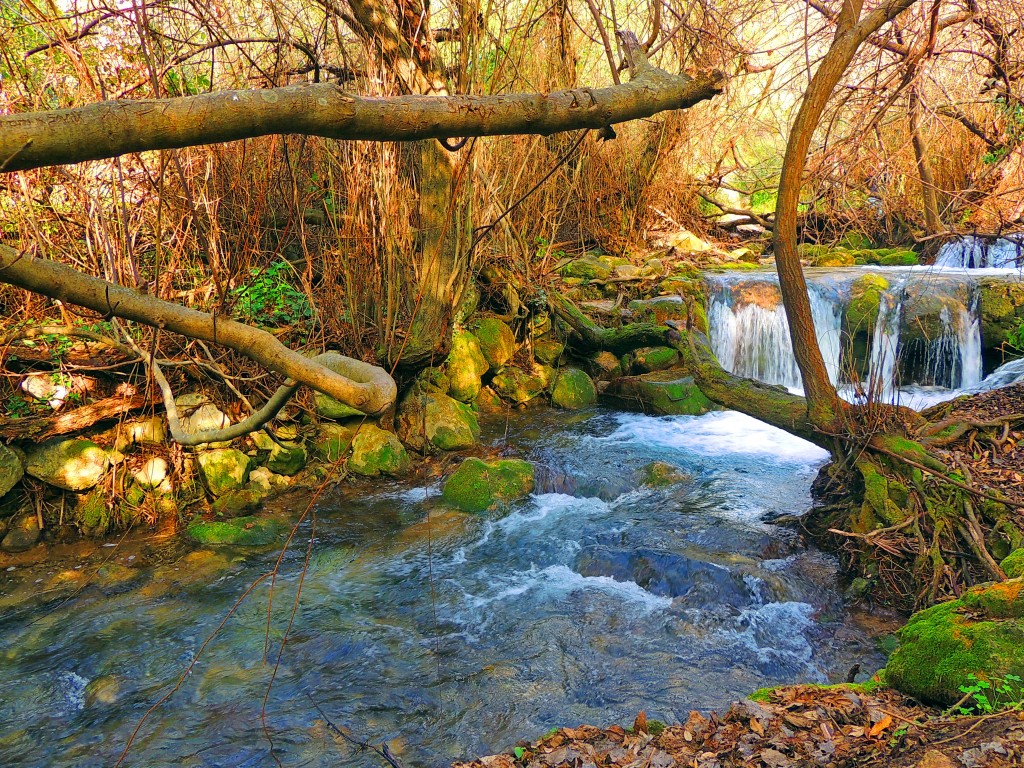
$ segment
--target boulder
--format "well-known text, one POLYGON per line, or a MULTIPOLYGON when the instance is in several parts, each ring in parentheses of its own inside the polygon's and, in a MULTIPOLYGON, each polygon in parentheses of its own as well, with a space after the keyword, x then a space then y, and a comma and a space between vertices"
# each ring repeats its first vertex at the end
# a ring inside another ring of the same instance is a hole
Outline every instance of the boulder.
POLYGON ((582 408, 594 404, 597 399, 597 392, 593 381, 584 371, 574 368, 562 368, 556 375, 552 389, 551 396, 552 404, 560 408, 571 410, 582 408))
POLYGON ((8 492, 20 481, 24 474, 24 468, 18 455, 12 450, 4 445, 0 444, 0 498, 8 492))
POLYGON ((547 382, 541 371, 534 371, 530 373, 514 367, 508 367, 492 379, 491 386, 495 392, 505 400, 515 403, 526 403, 540 395, 545 390, 547 382))
POLYGON ((845 330, 851 334, 863 331, 869 334, 873 332, 874 324, 879 312, 881 295, 889 289, 890 285, 888 280, 881 275, 869 272, 860 276, 852 283, 850 298, 844 317, 845 330))
POLYGON ((512 357, 516 348, 516 340, 511 328, 502 320, 491 317, 484 317, 477 322, 474 328, 474 334, 478 341, 479 347, 488 365, 496 370, 505 365, 512 357))
MULTIPOLYGON (((175 398, 175 404, 178 409, 182 432, 190 435, 205 431, 225 428, 231 424, 230 418, 224 413, 205 396, 200 393, 192 393, 175 398)), ((223 441, 206 445, 196 446, 200 448, 207 447, 219 448, 229 446, 229 441, 223 441)))
POLYGON ((217 498, 211 506, 212 511, 219 517, 231 519, 248 515, 257 510, 261 501, 266 497, 261 488, 256 487, 252 483, 244 489, 230 491, 217 498))
POLYGON ((448 394, 455 399, 467 403, 476 398, 481 388, 481 376, 489 370, 489 365, 482 352, 479 340, 469 331, 458 331, 453 336, 451 350, 445 364, 449 385, 448 394))
POLYGON ((276 442, 263 430, 252 435, 253 440, 264 460, 265 466, 272 472, 283 475, 291 476, 296 474, 306 466, 308 456, 305 448, 301 443, 288 441, 276 442))
POLYGON ((228 492, 242 488, 248 480, 250 469, 250 461, 248 456, 236 449, 216 449, 200 453, 198 457, 199 472, 205 486, 213 496, 220 496, 228 492))
POLYGON ((984 277, 979 282, 979 310, 981 315, 982 337, 986 350, 999 348, 1006 339, 1011 331, 1016 331, 1024 320, 1024 284, 1018 280, 1007 280, 1003 278, 984 277))
POLYGON ((666 487, 690 480, 692 478, 673 465, 662 461, 653 461, 641 469, 641 481, 644 486, 652 488, 666 487))
POLYGON ((169 468, 166 460, 161 457, 152 457, 146 461, 143 465, 134 475, 135 482, 145 490, 150 491, 156 490, 167 477, 169 468))
POLYGON ((200 544, 211 545, 263 546, 274 542, 282 528, 276 521, 252 516, 242 516, 230 520, 208 522, 198 518, 187 527, 187 535, 200 544))
POLYGON ((152 445, 161 445, 166 441, 167 431, 163 418, 158 416, 138 419, 125 422, 118 427, 115 436, 115 450, 122 451, 133 444, 152 445))
POLYGON ((633 360, 633 370, 643 373, 665 370, 673 367, 679 362, 679 355, 677 351, 669 347, 660 346, 656 347, 648 347, 636 349, 632 354, 633 360))
POLYGON ((713 250, 713 246, 705 240, 686 230, 680 230, 680 231, 667 235, 661 238, 660 244, 666 247, 673 247, 680 251, 691 253, 695 252, 700 253, 713 250))
POLYGON ((467 458, 446 481, 442 490, 443 501, 465 512, 481 513, 529 495, 534 487, 534 467, 530 462, 514 459, 509 459, 486 462, 478 458, 467 458))
POLYGON ((713 405, 698 387, 691 376, 681 376, 678 371, 671 370, 635 376, 621 377, 613 382, 603 394, 615 402, 650 414, 663 415, 701 415, 713 409, 713 405))
POLYGON ((23 515, 12 523, 6 534, 0 542, 0 549, 7 552, 20 552, 29 549, 39 541, 41 534, 36 514, 32 513, 23 515))
POLYGON ((396 475, 403 474, 409 468, 410 462, 405 448, 395 434, 381 429, 375 425, 365 424, 359 430, 352 442, 352 454, 348 462, 348 468, 357 474, 368 476, 375 476, 379 474, 396 475))
POLYGON ((607 280, 611 275, 613 266, 594 257, 588 256, 571 261, 559 270, 559 274, 564 278, 582 280, 607 280))
POLYGON ((89 439, 75 438, 55 438, 31 449, 27 454, 25 471, 30 475, 48 484, 70 491, 85 491, 96 485, 107 469, 108 463, 108 453, 89 439))
POLYGON ((1005 679, 1009 674, 1024 678, 1024 579, 1018 578, 1006 582, 976 586, 970 589, 959 599, 940 604, 914 614, 903 628, 896 633, 900 645, 890 657, 886 670, 886 682, 901 692, 927 702, 943 705, 953 704, 962 698, 961 686, 969 685, 971 675, 978 679, 991 681, 1005 679))
POLYGON ((1001 561, 1000 566, 1006 575, 1010 578, 1015 578, 1024 577, 1024 547, 1013 551, 1001 561))
POLYGON ((313 456, 319 460, 332 463, 340 459, 349 449, 356 432, 355 430, 345 426, 324 421, 319 427, 318 432, 311 445, 313 456))
POLYGON ((480 429, 475 415, 470 406, 439 393, 418 394, 414 390, 404 397, 398 408, 396 422, 398 434, 404 444, 422 452, 428 442, 440 450, 458 450, 472 446, 479 440, 480 429))
POLYGON ((534 343, 534 356, 537 361, 543 364, 551 366, 555 365, 565 350, 565 345, 559 341, 551 340, 539 340, 534 343))
POLYGON ((618 377, 622 374, 622 368, 621 363, 618 357, 612 353, 607 351, 602 351, 593 355, 587 362, 586 366, 592 377, 601 380, 612 380, 618 377))
POLYGON ((352 418, 365 416, 362 412, 329 396, 317 391, 314 395, 314 409, 320 418, 341 421, 352 418))

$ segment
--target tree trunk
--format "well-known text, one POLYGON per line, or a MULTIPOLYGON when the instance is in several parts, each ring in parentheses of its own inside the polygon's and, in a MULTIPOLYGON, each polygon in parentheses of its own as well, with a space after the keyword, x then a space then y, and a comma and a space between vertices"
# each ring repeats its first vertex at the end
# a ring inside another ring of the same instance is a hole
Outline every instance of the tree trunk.
POLYGON ((922 193, 922 204, 925 223, 925 234, 936 235, 944 230, 939 211, 937 192, 932 168, 927 152, 927 148, 920 125, 920 117, 922 105, 917 87, 913 86, 909 93, 908 116, 909 126, 922 193))

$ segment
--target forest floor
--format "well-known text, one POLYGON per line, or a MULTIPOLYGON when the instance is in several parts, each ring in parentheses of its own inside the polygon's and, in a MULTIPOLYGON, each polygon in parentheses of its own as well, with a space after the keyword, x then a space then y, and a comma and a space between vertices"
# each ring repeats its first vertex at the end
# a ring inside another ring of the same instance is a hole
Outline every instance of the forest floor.
POLYGON ((734 703, 724 715, 692 712, 685 723, 666 727, 639 714, 632 728, 584 726, 558 729, 533 743, 523 743, 510 752, 456 764, 455 768, 722 768, 795 768, 799 766, 925 768, 999 768, 1024 765, 1024 713, 1018 709, 973 716, 956 716, 922 706, 889 688, 867 692, 860 686, 830 686, 791 686, 779 688, 751 700, 734 703))

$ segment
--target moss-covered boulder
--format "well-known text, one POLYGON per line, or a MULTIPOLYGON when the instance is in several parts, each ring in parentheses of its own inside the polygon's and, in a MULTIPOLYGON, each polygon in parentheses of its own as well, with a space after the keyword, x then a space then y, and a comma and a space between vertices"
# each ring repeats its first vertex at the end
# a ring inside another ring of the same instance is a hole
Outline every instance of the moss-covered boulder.
POLYGON ((981 317, 982 335, 984 346, 988 349, 998 348, 1006 340, 1009 333, 1016 330, 1024 320, 1024 283, 1018 279, 1010 280, 1000 278, 984 277, 979 282, 979 309, 981 317))
POLYGON ((641 484, 650 488, 661 488, 688 481, 692 478, 677 467, 664 461, 653 461, 641 469, 641 484))
POLYGON ((442 497, 445 502, 465 512, 480 513, 514 501, 531 493, 534 487, 534 467, 530 462, 514 459, 506 459, 487 462, 477 458, 467 458, 446 481, 442 490, 442 497))
POLYGON ((0 498, 8 492, 20 481, 24 474, 24 468, 18 455, 12 450, 0 443, 0 498))
POLYGON ((1005 582, 978 586, 969 590, 959 599, 938 605, 914 614, 897 635, 900 645, 890 658, 886 670, 886 681, 902 692, 928 702, 946 705, 954 703, 962 697, 961 686, 968 685, 970 674, 981 680, 1002 680, 1008 675, 1024 676, 1024 580, 1020 578, 1005 582))
POLYGON ((901 312, 901 343, 908 344, 917 341, 928 344, 937 340, 949 329, 953 329, 967 314, 966 305, 969 300, 966 289, 959 290, 935 284, 927 285, 928 281, 922 281, 922 285, 908 284, 901 312))
MULTIPOLYGON (((278 442, 274 441, 264 430, 251 435, 258 450, 261 462, 273 473, 289 476, 295 475, 305 467, 308 459, 307 449, 301 443, 285 440, 278 442)), ((279 433, 278 437, 283 437, 279 433)))
POLYGON ((833 246, 803 243, 798 246, 798 251, 800 258, 807 261, 811 266, 823 267, 853 266, 855 262, 855 256, 846 249, 833 246))
POLYGON ((712 410, 714 406, 698 387, 692 376, 681 376, 678 371, 663 371, 643 375, 622 377, 614 381, 604 393, 605 397, 620 405, 652 414, 661 415, 700 415, 712 410))
POLYGON ((545 390, 547 383, 540 371, 527 372, 515 367, 508 367, 492 379, 491 386, 496 393, 503 399, 515 403, 526 403, 540 395, 545 390))
POLYGON ((534 342, 534 356, 537 361, 545 365, 553 366, 557 363, 565 350, 565 344, 555 340, 542 339, 534 342))
POLYGON ((564 278, 584 280, 605 280, 611 276, 613 266, 597 258, 588 256, 572 261, 564 265, 559 271, 560 275, 564 278))
POLYGON ((245 488, 228 492, 216 499, 211 506, 211 510, 217 517, 230 519, 249 515, 257 510, 261 502, 266 496, 261 489, 252 487, 251 484, 245 488))
POLYGON ((317 392, 314 395, 314 409, 320 418, 340 421, 365 416, 362 412, 323 393, 317 392))
POLYGON ((670 347, 658 346, 656 347, 647 347, 636 349, 632 354, 633 359, 632 366, 633 370, 642 373, 647 373, 666 370, 675 366, 679 361, 679 353, 670 347))
POLYGON ((596 379, 603 381, 610 381, 622 375, 622 365, 620 359, 614 354, 608 351, 601 351, 593 355, 586 363, 586 367, 591 376, 596 379))
POLYGON ((371 424, 365 424, 359 430, 352 442, 352 454, 348 463, 348 468, 357 474, 368 476, 375 476, 380 474, 393 475, 401 475, 409 469, 410 461, 406 450, 396 435, 371 424))
POLYGON ((419 394, 410 391, 399 405, 396 420, 397 433, 404 444, 421 451, 429 444, 442 450, 458 450, 472 446, 479 440, 479 425, 475 414, 470 406, 440 393, 419 394))
POLYGON ((332 463, 338 461, 349 449, 356 433, 355 429, 338 424, 323 422, 319 427, 316 435, 311 442, 312 455, 318 460, 332 463))
POLYGON ((889 281, 881 275, 869 272, 857 278, 851 286, 850 300, 847 306, 844 321, 848 333, 855 333, 861 330, 871 333, 880 308, 881 297, 890 287, 889 281))
POLYGON ((197 518, 187 528, 188 537, 201 544, 208 545, 263 546, 274 542, 284 528, 277 521, 253 516, 244 516, 222 521, 207 521, 197 518))
POLYGON ((200 453, 197 461, 199 469, 199 473, 204 485, 212 495, 219 496, 225 493, 242 488, 248 480, 250 469, 250 461, 247 455, 236 449, 216 449, 200 453))
POLYGON ((27 451, 25 471, 31 476, 56 487, 71 491, 83 491, 94 487, 106 471, 109 462, 107 452, 91 440, 78 438, 56 438, 27 451))
MULTIPOLYGON (((95 488, 87 493, 76 497, 74 509, 78 527, 82 535, 98 537, 104 535, 110 531, 114 523, 114 510, 112 500, 106 492, 99 488, 95 488)), ((135 490, 132 497, 137 498, 140 490, 135 490)))
POLYGON ((908 249, 892 249, 887 253, 880 255, 878 263, 882 266, 916 266, 919 262, 919 257, 915 251, 908 249))
POLYGON ((1001 561, 1000 566, 1009 578, 1017 578, 1024 577, 1024 548, 1020 548, 1015 550, 1008 555, 1001 561))
POLYGON ((451 350, 445 364, 445 369, 449 383, 448 394, 454 399, 467 403, 475 399, 481 388, 481 378, 489 369, 489 364, 484 356, 478 338, 468 331, 458 331, 453 336, 451 350))
POLYGON ((514 334, 508 324, 497 318, 485 317, 477 321, 473 329, 473 333, 477 338, 480 350, 489 366, 497 370, 506 364, 512 357, 516 348, 516 342, 514 334))
POLYGON ((7 552, 20 552, 29 549, 37 543, 42 535, 38 523, 38 519, 35 513, 23 515, 13 520, 6 533, 0 542, 0 549, 7 552))
POLYGON ((563 368, 556 373, 551 393, 552 404, 560 408, 571 410, 582 408, 594 404, 597 399, 597 392, 593 381, 584 371, 574 368, 563 368))

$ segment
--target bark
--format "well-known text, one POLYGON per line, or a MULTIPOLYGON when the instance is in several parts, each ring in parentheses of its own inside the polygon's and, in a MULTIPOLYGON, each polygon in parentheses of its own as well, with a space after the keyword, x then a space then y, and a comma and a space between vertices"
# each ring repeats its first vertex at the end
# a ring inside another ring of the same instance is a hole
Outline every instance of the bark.
POLYGON ((925 222, 925 231, 927 235, 936 235, 944 230, 940 215, 933 171, 927 152, 927 147, 920 125, 920 118, 922 105, 918 90, 916 86, 910 89, 908 109, 909 126, 922 193, 922 204, 925 222))
POLYGON ((334 84, 301 85, 259 90, 225 91, 183 98, 106 101, 74 109, 0 116, 0 170, 7 172, 114 157, 125 153, 192 146, 276 134, 301 134, 352 140, 394 141, 516 134, 542 134, 603 126, 651 116, 665 110, 689 108, 722 92, 725 78, 717 70, 692 78, 651 67, 627 84, 597 89, 583 88, 548 93, 487 96, 433 96, 411 95, 384 99, 357 96, 334 84))
POLYGON ((137 291, 86 275, 59 263, 18 252, 0 244, 0 281, 68 303, 88 308, 105 316, 115 316, 228 347, 273 370, 371 415, 383 413, 394 404, 397 386, 386 370, 358 360, 343 358, 344 365, 337 368, 341 373, 284 346, 270 333, 226 318, 177 305, 137 291))
POLYGON ((125 414, 151 406, 160 401, 154 394, 141 392, 128 397, 114 396, 55 415, 13 419, 0 419, 0 435, 5 441, 18 440, 29 440, 40 442, 51 437, 83 431, 102 421, 114 420, 125 414))
POLYGON ((828 101, 861 44, 882 26, 912 5, 915 0, 888 0, 860 20, 862 0, 845 0, 836 20, 837 30, 832 44, 813 75, 791 128, 780 177, 774 235, 774 249, 781 290, 797 364, 801 372, 811 421, 822 429, 831 430, 839 429, 844 406, 831 382, 817 342, 806 285, 797 250, 797 215, 803 174, 812 138, 828 101))

